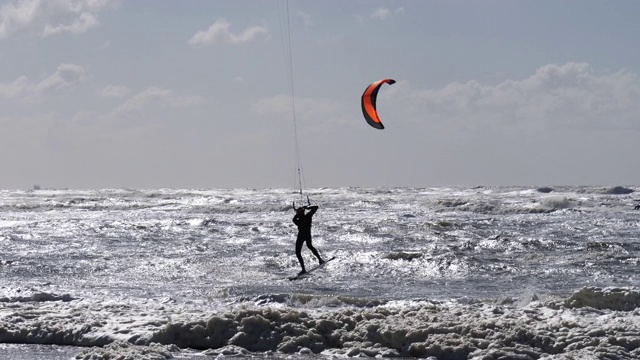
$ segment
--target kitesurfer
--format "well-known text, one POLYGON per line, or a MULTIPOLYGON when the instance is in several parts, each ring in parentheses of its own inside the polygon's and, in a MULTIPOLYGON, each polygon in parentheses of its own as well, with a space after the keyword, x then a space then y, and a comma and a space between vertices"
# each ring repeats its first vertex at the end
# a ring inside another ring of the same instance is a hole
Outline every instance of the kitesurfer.
POLYGON ((306 273, 304 262, 301 253, 302 245, 306 242, 307 246, 317 258, 319 260, 319 264, 323 264, 325 262, 321 257, 316 249, 312 245, 311 227, 312 225, 312 217, 318 209, 318 206, 304 206, 296 209, 296 213, 293 219, 294 224, 297 224, 298 230, 295 252, 302 269, 298 275, 306 273), (305 210, 309 210, 310 211, 305 214, 305 210))
POLYGON ((640 210, 640 205, 636 205, 634 208, 634 210, 640 210))

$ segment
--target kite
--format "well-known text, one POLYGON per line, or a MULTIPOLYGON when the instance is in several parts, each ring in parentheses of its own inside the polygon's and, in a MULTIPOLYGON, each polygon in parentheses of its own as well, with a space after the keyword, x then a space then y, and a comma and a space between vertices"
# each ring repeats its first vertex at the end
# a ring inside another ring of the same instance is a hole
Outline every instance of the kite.
POLYGON ((366 121, 370 125, 375 128, 380 130, 385 129, 379 118, 377 113, 376 106, 376 100, 379 88, 385 83, 391 85, 395 83, 396 81, 392 79, 384 79, 371 83, 365 90, 362 96, 361 101, 362 111, 366 121))

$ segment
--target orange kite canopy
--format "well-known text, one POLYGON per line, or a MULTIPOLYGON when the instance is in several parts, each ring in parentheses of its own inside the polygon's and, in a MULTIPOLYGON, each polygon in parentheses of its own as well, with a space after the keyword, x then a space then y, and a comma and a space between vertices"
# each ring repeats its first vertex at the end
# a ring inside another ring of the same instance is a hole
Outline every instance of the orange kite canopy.
POLYGON ((379 118, 377 113, 376 106, 376 100, 379 88, 385 83, 391 85, 395 83, 396 81, 392 79, 384 79, 371 83, 365 90, 362 96, 361 101, 362 111, 366 121, 370 125, 375 128, 380 129, 385 129, 379 118))

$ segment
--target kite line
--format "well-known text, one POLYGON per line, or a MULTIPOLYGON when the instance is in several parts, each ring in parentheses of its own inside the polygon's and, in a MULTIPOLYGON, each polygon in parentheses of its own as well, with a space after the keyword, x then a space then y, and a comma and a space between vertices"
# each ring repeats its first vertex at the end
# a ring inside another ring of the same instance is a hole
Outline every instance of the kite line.
POLYGON ((281 38, 286 70, 288 87, 289 87, 291 112, 294 137, 295 159, 295 183, 297 184, 300 197, 304 199, 303 191, 304 175, 298 136, 296 109, 294 80, 293 71, 293 58, 291 42, 291 31, 290 18, 289 1, 285 0, 283 9, 280 1, 278 2, 280 30, 281 38))

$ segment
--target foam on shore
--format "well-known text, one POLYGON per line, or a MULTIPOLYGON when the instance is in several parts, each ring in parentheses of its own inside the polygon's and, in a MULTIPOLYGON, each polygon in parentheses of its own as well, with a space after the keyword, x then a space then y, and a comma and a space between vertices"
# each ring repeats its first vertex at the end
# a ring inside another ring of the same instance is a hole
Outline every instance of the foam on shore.
POLYGON ((158 304, 88 303, 83 300, 59 301, 0 302, 0 342, 70 345, 88 347, 77 355, 75 359, 110 358, 166 359, 181 348, 195 349, 207 355, 288 354, 337 356, 432 357, 439 359, 497 359, 503 356, 521 359, 538 359, 560 354, 577 358, 587 353, 606 358, 629 359, 640 358, 640 290, 633 288, 583 288, 564 299, 535 300, 525 304, 517 299, 434 302, 430 301, 388 302, 370 307, 346 306, 338 308, 297 308, 284 304, 262 306, 247 302, 220 313, 208 314, 158 304))

